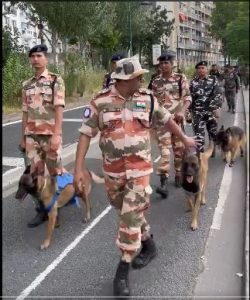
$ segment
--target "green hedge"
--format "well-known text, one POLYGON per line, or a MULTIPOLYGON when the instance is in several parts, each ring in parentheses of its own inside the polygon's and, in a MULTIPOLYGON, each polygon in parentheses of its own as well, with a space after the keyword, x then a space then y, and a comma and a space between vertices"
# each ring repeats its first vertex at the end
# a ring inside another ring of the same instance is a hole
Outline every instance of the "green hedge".
MULTIPOLYGON (((86 66, 83 58, 78 55, 68 55, 63 73, 61 74, 65 82, 65 87, 66 97, 72 97, 75 99, 76 95, 81 96, 86 93, 87 98, 91 98, 92 95, 102 89, 102 83, 106 71, 104 70, 93 71, 90 67, 86 66)), ((3 108, 17 108, 17 110, 21 108, 21 95, 22 83, 33 75, 33 72, 26 54, 15 53, 11 53, 2 71, 3 81, 3 108)), ((57 67, 49 63, 48 68, 51 72, 60 73, 57 67)))
POLYGON ((21 107, 21 96, 22 82, 26 80, 32 76, 32 68, 31 68, 28 60, 27 55, 22 54, 18 53, 11 53, 8 58, 4 67, 2 71, 3 80, 3 84, 2 88, 3 92, 3 105, 6 106, 17 107, 21 107))

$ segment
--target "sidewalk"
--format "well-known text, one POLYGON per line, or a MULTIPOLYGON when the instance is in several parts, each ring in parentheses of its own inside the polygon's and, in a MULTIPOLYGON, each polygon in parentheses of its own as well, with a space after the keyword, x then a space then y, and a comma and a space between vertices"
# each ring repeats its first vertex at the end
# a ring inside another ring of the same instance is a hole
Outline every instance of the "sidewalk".
POLYGON ((246 194, 246 198, 245 225, 245 259, 244 264, 245 270, 245 285, 244 290, 245 294, 244 294, 248 299, 249 297, 249 178, 249 127, 249 89, 245 90, 246 89, 242 90, 242 91, 244 102, 245 111, 246 123, 246 127, 247 143, 246 148, 247 146, 247 181, 246 194))

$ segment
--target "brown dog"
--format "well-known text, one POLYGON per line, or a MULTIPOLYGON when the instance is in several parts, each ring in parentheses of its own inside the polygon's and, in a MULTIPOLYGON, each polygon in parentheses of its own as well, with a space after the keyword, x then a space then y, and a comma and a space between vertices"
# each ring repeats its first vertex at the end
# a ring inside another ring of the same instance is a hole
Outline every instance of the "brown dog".
POLYGON ((191 229, 195 231, 198 227, 198 216, 200 205, 206 203, 207 176, 208 170, 208 161, 211 156, 213 151, 214 145, 213 141, 210 141, 208 149, 204 153, 200 153, 199 157, 194 154, 185 154, 182 164, 182 186, 185 191, 186 195, 186 202, 188 207, 188 211, 192 211, 192 216, 191 229))
MULTIPOLYGON (((29 194, 39 198, 44 205, 45 209, 48 213, 48 221, 47 232, 46 237, 41 246, 41 250, 46 249, 50 246, 51 242, 52 234, 55 227, 58 214, 58 209, 64 206, 69 203, 71 199, 75 197, 75 189, 72 183, 67 185, 61 190, 59 195, 54 198, 57 192, 57 183, 55 178, 49 175, 45 176, 38 175, 30 172, 30 167, 27 167, 19 181, 19 185, 18 190, 16 193, 16 199, 23 200, 29 194)), ((96 175, 92 172, 85 169, 84 172, 84 182, 78 187, 79 193, 77 194, 85 205, 86 212, 82 221, 86 222, 90 220, 90 215, 91 207, 90 200, 89 196, 91 191, 92 181, 99 183, 104 183, 104 179, 96 175)), ((83 212, 84 215, 84 209, 83 212)))
POLYGON ((236 156, 240 149, 240 156, 243 157, 244 155, 244 146, 246 142, 246 136, 244 132, 241 128, 237 126, 233 126, 226 129, 226 131, 222 125, 217 135, 217 140, 216 144, 220 146, 222 154, 222 158, 225 162, 229 163, 229 167, 232 167, 235 162, 236 156))

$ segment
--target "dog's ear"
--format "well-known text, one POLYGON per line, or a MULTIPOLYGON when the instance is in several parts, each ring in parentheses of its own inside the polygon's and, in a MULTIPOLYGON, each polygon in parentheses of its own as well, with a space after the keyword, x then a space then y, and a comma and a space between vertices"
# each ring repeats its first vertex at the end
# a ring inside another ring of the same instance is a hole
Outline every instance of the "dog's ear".
POLYGON ((28 165, 25 170, 23 174, 30 174, 31 166, 32 165, 28 165))

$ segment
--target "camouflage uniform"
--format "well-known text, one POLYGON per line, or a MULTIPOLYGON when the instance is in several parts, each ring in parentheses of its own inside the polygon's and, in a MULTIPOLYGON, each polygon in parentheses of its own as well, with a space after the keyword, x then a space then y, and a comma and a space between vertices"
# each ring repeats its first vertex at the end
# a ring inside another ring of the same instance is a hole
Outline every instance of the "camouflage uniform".
MULTIPOLYGON (((145 240, 150 237, 149 232, 150 227, 143 215, 149 206, 149 200, 152 190, 150 186, 150 174, 153 170, 151 158, 150 132, 150 123, 149 116, 151 108, 150 91, 146 89, 141 89, 128 99, 123 98, 114 87, 102 91, 91 102, 89 107, 85 108, 82 126, 79 130, 82 134, 92 137, 96 136, 99 129, 101 134, 99 144, 102 152, 103 160, 103 168, 105 176, 106 189, 111 204, 120 211, 120 223, 117 241, 117 245, 122 253, 122 259, 127 262, 131 262, 134 255, 141 245, 141 241, 145 240)), ((167 110, 160 106, 154 98, 154 110, 152 116, 152 122, 154 126, 163 126, 168 122, 170 115, 167 110)))
POLYGON ((189 109, 190 109, 192 116, 192 124, 194 133, 196 136, 198 152, 204 152, 205 134, 205 125, 209 134, 209 138, 215 141, 217 133, 217 122, 212 112, 222 107, 222 96, 217 78, 211 75, 207 75, 203 80, 197 76, 191 80, 190 85, 190 90, 192 98, 192 104, 189 109))
POLYGON ((22 96, 22 111, 28 113, 28 118, 27 125, 25 129, 26 143, 26 154, 31 163, 31 171, 37 169, 40 173, 44 173, 45 162, 50 174, 60 174, 62 167, 61 162, 61 143, 56 151, 49 148, 50 140, 54 132, 55 122, 55 106, 65 106, 64 93, 65 90, 64 83, 61 77, 54 74, 45 69, 38 79, 33 77, 23 83, 22 96), (54 84, 54 97, 52 97, 52 84, 54 84))
MULTIPOLYGON (((175 113, 181 110, 185 101, 192 101, 190 94, 188 82, 185 75, 176 73, 173 72, 170 77, 166 79, 160 75, 155 78, 152 84, 152 88, 153 94, 157 97, 159 104, 163 106, 174 116, 175 113)), ((181 166, 184 147, 183 143, 174 135, 158 127, 156 130, 156 135, 158 142, 159 150, 160 148, 161 158, 157 170, 157 174, 165 174, 168 176, 170 168, 170 149, 172 144, 174 155, 174 160, 176 175, 179 175, 181 170, 181 166)), ((180 123, 176 123, 180 126, 183 125, 180 123)))
POLYGON ((231 73, 227 72, 225 73, 224 74, 224 79, 225 85, 224 83, 225 92, 225 96, 227 101, 228 107, 229 112, 230 110, 234 111, 235 109, 235 102, 236 94, 238 91, 240 85, 239 78, 237 75, 232 72, 231 73))

